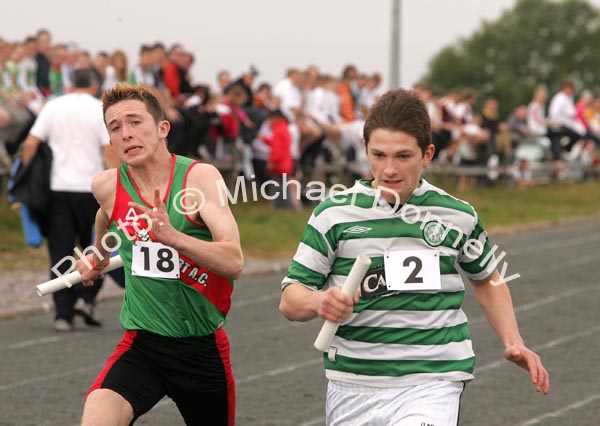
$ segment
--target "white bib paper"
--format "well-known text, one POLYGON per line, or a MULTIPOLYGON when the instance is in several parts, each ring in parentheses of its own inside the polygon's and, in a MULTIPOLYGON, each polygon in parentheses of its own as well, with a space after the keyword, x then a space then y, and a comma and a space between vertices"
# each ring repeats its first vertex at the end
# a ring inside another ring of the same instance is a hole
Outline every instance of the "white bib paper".
POLYGON ((132 274, 138 276, 142 276, 162 278, 169 278, 176 279, 180 277, 180 269, 178 252, 171 247, 155 242, 136 242, 133 247, 132 256, 132 274))
POLYGON ((405 250, 401 251, 392 251, 386 252, 384 260, 385 274, 386 283, 388 290, 399 291, 437 291, 441 290, 441 281, 439 261, 439 251, 435 250, 405 250))

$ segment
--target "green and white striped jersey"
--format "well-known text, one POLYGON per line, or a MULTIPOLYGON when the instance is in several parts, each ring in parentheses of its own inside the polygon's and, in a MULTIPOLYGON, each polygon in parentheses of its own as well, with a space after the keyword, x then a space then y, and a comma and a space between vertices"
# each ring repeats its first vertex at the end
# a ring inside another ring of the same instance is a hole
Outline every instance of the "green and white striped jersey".
POLYGON ((423 180, 401 208, 395 210, 371 185, 371 181, 361 180, 348 190, 327 199, 316 207, 308 223, 287 275, 281 284, 283 288, 292 283, 299 283, 316 291, 334 286, 342 286, 356 258, 360 255, 371 257, 372 264, 361 284, 361 297, 349 319, 340 326, 328 353, 323 354, 328 379, 378 387, 410 386, 438 379, 456 381, 471 380, 475 360, 465 314, 461 309, 464 293, 464 285, 458 270, 462 269, 471 280, 485 279, 494 271, 496 262, 485 232, 473 207, 423 180), (438 250, 441 291, 388 291, 385 281, 384 256, 386 252, 402 250, 438 250))

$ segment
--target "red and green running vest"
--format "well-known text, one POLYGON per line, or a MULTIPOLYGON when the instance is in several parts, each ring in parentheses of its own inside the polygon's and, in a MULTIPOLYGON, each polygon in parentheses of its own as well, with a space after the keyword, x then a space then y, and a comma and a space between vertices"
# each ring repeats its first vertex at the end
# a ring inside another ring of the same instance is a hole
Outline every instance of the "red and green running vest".
MULTIPOLYGON (((140 197, 137 185, 130 175, 126 164, 122 164, 118 172, 115 203, 108 226, 109 230, 118 234, 121 242, 119 252, 124 264, 126 280, 126 291, 120 317, 121 325, 128 330, 142 329, 165 336, 176 337, 203 336, 212 333, 224 324, 230 306, 233 281, 208 270, 179 253, 180 279, 174 279, 132 275, 132 247, 136 241, 154 241, 153 234, 145 231, 146 221, 138 216, 142 213, 128 206, 128 202, 133 201, 141 205, 153 206, 140 197)), ((163 200, 172 226, 179 231, 204 241, 212 241, 212 235, 207 227, 189 217, 181 207, 181 192, 185 187, 188 174, 195 162, 189 158, 173 155, 171 177, 166 196, 163 200)))

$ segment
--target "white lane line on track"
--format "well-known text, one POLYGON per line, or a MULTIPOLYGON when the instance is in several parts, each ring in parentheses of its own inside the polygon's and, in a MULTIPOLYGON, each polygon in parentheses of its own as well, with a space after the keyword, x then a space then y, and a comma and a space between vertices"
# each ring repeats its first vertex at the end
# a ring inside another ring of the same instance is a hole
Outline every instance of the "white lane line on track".
MULTIPOLYGON (((79 374, 87 373, 91 371, 99 371, 104 365, 104 363, 90 367, 85 367, 60 374, 55 374, 37 377, 3 385, 0 385, 0 391, 2 391, 24 386, 31 384, 35 384, 79 374)), ((582 287, 564 292, 556 295, 547 297, 531 303, 515 307, 516 312, 530 311, 544 305, 548 304, 576 295, 585 291, 594 290, 598 290, 600 286, 596 284, 588 286, 582 287)), ((319 359, 311 362, 298 364, 300 366, 289 369, 294 366, 273 370, 252 376, 257 378, 279 374, 291 371, 302 367, 320 363, 323 360, 319 359), (272 373, 275 371, 281 371, 278 373, 272 373)), ((485 317, 476 317, 469 321, 469 325, 486 321, 485 317)), ((239 383, 244 383, 248 381, 247 377, 236 381, 239 383)))
MULTIPOLYGON (((2 391, 24 386, 62 378, 79 374, 84 374, 93 371, 99 371, 105 364, 101 364, 90 367, 84 367, 64 373, 59 373, 27 379, 4 385, 0 385, 0 391, 2 391)), ((237 384, 243 384, 267 377, 270 377, 291 372, 306 367, 319 364, 323 362, 321 358, 289 365, 285 367, 269 370, 239 379, 235 379, 237 384)))
POLYGON ((569 411, 574 410, 581 408, 590 403, 595 401, 600 400, 600 394, 595 394, 585 399, 571 404, 563 407, 555 411, 547 413, 537 417, 535 417, 515 426, 530 426, 542 423, 544 421, 551 418, 557 418, 561 416, 569 411))
POLYGON ((310 426, 321 425, 325 424, 325 417, 320 417, 300 424, 297 426, 310 426))
MULTIPOLYGON (((595 333, 600 332, 600 326, 593 328, 587 330, 576 333, 572 333, 547 342, 531 348, 534 352, 539 352, 543 350, 552 348, 560 345, 595 333)), ((508 365, 508 361, 504 359, 501 359, 496 361, 485 364, 478 368, 475 368, 474 374, 476 375, 499 367, 504 365, 508 365)))
POLYGON ((57 342, 61 340, 61 336, 50 336, 52 337, 47 337, 36 339, 27 340, 7 345, 7 348, 12 350, 17 349, 21 349, 33 346, 44 344, 57 342))
MULTIPOLYGON (((282 374, 288 373, 303 368, 319 364, 323 362, 322 358, 312 360, 299 363, 292 364, 285 367, 269 370, 265 371, 261 373, 248 376, 235 380, 237 385, 249 383, 263 378, 276 376, 282 374)), ((158 408, 164 406, 169 405, 173 403, 173 401, 165 397, 160 402, 156 404, 153 408, 158 408)), ((307 423, 306 426, 318 423, 307 423)))
MULTIPOLYGON (((551 249, 570 247, 578 245, 581 243, 586 243, 600 240, 600 237, 588 237, 576 238, 559 243, 552 242, 544 245, 540 245, 536 246, 536 251, 551 249)), ((577 258, 572 261, 559 264, 548 267, 534 269, 525 271, 529 273, 540 270, 549 271, 566 268, 572 266, 578 266, 586 263, 590 261, 597 260, 598 256, 596 254, 582 258, 577 258)), ((232 307, 235 309, 267 302, 280 298, 280 292, 278 292, 251 299, 232 301, 232 307)), ((20 349, 41 344, 54 343, 60 341, 61 337, 57 336, 49 337, 18 342, 8 345, 7 349, 20 349)), ((522 248, 520 249, 510 250, 510 254, 516 254, 529 253, 529 249, 522 248)), ((486 319, 477 317, 469 323, 476 323, 486 319)))
MULTIPOLYGON (((306 367, 322 363, 322 359, 312 360, 294 364, 284 367, 265 371, 261 373, 249 376, 236 380, 236 384, 243 384, 252 382, 266 377, 270 377, 291 372, 306 367)), ((551 348, 600 331, 600 326, 596 328, 573 334, 550 341, 531 349, 535 351, 551 348)), ((475 374, 477 374, 497 368, 506 363, 506 360, 502 359, 491 363, 486 364, 475 370, 475 374)), ((324 422, 324 417, 320 417, 300 424, 297 426, 315 426, 324 422)), ((165 406, 172 404, 171 399, 165 398, 158 403, 154 408, 165 406)), ((525 423, 518 426, 526 426, 539 423, 536 419, 534 423, 525 423)), ((568 409, 577 408, 574 403, 573 406, 565 407, 568 409)), ((544 420, 547 416, 538 418, 544 420)), ((561 413, 568 410, 559 410, 561 413)))
POLYGON ((277 376, 277 375, 292 372, 296 370, 310 366, 317 365, 323 363, 323 358, 319 358, 313 360, 292 364, 285 367, 278 368, 270 370, 264 371, 260 373, 249 376, 244 377, 240 379, 236 379, 236 384, 243 384, 252 382, 256 380, 268 377, 277 376))
MULTIPOLYGON (((540 268, 532 269, 545 272, 561 270, 565 269, 569 267, 580 266, 580 265, 600 259, 600 254, 596 253, 588 256, 575 258, 575 259, 570 261, 558 262, 556 264, 540 268)), ((526 271, 524 272, 531 272, 532 270, 526 271)))
POLYGON ((0 391, 8 390, 32 384, 36 384, 53 380, 58 379, 62 379, 66 377, 75 375, 82 374, 94 371, 99 371, 104 365, 105 363, 94 366, 88 367, 84 367, 66 372, 53 374, 44 376, 40 376, 11 383, 4 385, 0 385, 0 391))
POLYGON ((61 342, 70 339, 74 339, 84 334, 80 332, 74 332, 65 334, 56 335, 21 341, 14 342, 0 348, 0 352, 8 350, 17 350, 34 346, 61 342))
POLYGON ((600 240, 600 235, 596 236, 589 236, 577 237, 572 239, 557 241, 552 241, 548 243, 535 245, 526 245, 519 248, 511 249, 506 253, 509 255, 516 255, 533 253, 545 250, 551 250, 560 249, 577 246, 581 244, 592 243, 600 240), (534 250, 531 250, 533 246, 534 250))
MULTIPOLYGON (((526 304, 515 306, 514 310, 517 313, 523 313, 551 303, 589 291, 596 291, 600 290, 600 285, 596 284, 590 284, 553 295, 548 296, 526 304)), ((468 320, 469 325, 487 322, 486 316, 481 315, 468 320)))

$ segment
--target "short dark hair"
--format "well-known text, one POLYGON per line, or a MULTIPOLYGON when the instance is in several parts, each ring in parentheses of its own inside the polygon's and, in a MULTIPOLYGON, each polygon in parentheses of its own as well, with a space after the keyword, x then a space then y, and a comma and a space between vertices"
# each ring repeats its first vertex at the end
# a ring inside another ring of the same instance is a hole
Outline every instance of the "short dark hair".
POLYGON ((272 111, 267 115, 267 118, 274 119, 283 119, 287 122, 288 120, 286 116, 283 113, 281 109, 276 109, 272 111))
POLYGON ((414 91, 410 91, 402 89, 389 91, 382 96, 371 109, 366 119, 363 131, 363 137, 367 146, 372 132, 378 129, 383 129, 391 131, 401 131, 415 138, 424 155, 431 142, 431 129, 430 118, 425 105, 414 91))
POLYGON ((159 49, 166 50, 166 49, 164 44, 160 42, 156 42, 155 44, 150 47, 154 50, 155 49, 159 49))
POLYGON ((78 69, 74 70, 73 75, 72 81, 75 88, 90 88, 93 84, 97 82, 95 75, 91 68, 86 68, 84 69, 78 69))
POLYGON ((570 79, 567 78, 562 80, 560 88, 563 89, 566 87, 568 87, 573 90, 575 86, 574 81, 570 79))
POLYGON ((134 85, 118 84, 115 88, 104 91, 102 96, 103 110, 103 115, 106 116, 107 109, 120 102, 128 100, 137 100, 144 103, 148 111, 152 116, 157 124, 161 121, 166 120, 165 114, 158 99, 152 92, 153 89, 144 85, 134 85))

